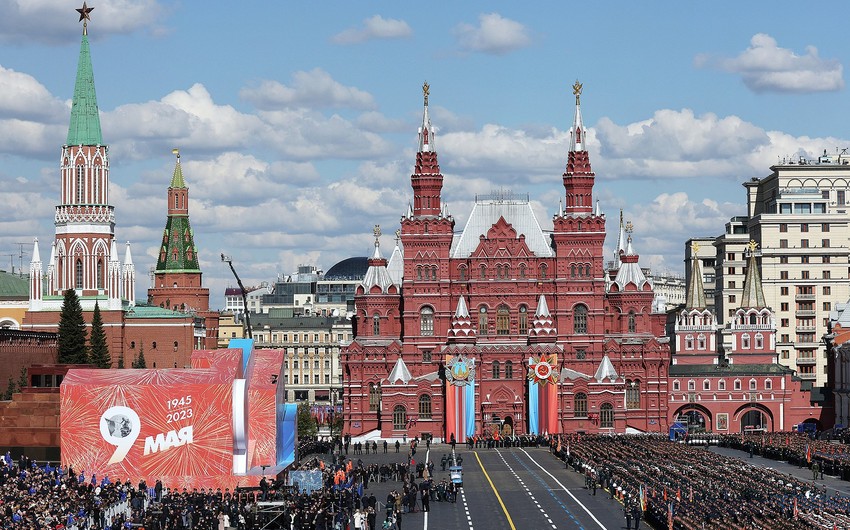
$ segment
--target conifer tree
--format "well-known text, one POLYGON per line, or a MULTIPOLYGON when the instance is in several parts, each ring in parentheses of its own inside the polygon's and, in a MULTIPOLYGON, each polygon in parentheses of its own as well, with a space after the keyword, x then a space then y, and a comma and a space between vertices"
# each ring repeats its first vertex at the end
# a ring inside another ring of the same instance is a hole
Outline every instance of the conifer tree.
POLYGON ((123 352, 119 357, 118 359, 117 368, 120 369, 124 369, 125 367, 123 352))
POLYGON ((84 364, 88 362, 86 339, 86 328, 81 305, 76 293, 73 289, 67 289, 64 294, 64 299, 61 310, 58 332, 58 343, 59 347, 58 362, 64 364, 84 364))
POLYGON ((24 388, 29 386, 28 375, 27 368, 22 366, 19 374, 19 378, 17 384, 17 389, 20 390, 24 388))
POLYGON ((99 368, 111 368, 111 358, 108 350, 107 339, 103 326, 102 318, 99 306, 96 301, 92 319, 92 326, 90 338, 89 363, 99 368))
POLYGON ((15 383, 10 375, 8 382, 7 388, 3 395, 2 399, 7 401, 12 399, 12 396, 15 391, 15 383))
POLYGON ((315 436, 318 431, 316 423, 312 415, 308 404, 301 402, 297 408, 297 419, 298 435, 306 437, 315 436))
POLYGON ((143 346, 140 346, 139 353, 138 355, 132 364, 132 368, 139 368, 143 369, 146 368, 146 363, 144 355, 144 350, 143 346))

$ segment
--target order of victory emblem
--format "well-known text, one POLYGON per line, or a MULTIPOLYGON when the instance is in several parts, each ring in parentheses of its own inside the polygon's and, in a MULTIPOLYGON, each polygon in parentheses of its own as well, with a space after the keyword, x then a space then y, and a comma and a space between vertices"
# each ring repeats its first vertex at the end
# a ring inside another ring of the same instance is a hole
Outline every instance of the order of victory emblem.
POLYGON ((529 372, 528 377, 532 382, 544 385, 547 383, 556 383, 558 379, 557 366, 557 354, 542 354, 529 358, 529 372))
POLYGON ((446 368, 446 377, 449 383, 456 386, 465 386, 473 383, 475 376, 475 372, 474 359, 465 358, 462 354, 449 359, 446 368))

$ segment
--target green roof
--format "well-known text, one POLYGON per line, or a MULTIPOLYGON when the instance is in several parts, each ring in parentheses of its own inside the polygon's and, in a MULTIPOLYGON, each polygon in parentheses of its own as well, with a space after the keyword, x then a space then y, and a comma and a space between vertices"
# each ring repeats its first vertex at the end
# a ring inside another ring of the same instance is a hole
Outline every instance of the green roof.
POLYGON ((180 162, 178 158, 174 171, 171 183, 169 187, 174 189, 181 188, 186 188, 185 182, 183 176, 180 162))
POLYGON ((156 268, 156 272, 195 272, 200 273, 197 251, 193 239, 193 233, 191 229, 188 216, 182 215, 170 215, 167 220, 156 268))
POLYGON ((29 281, 27 277, 22 277, 2 271, 0 271, 0 299, 9 300, 28 300, 29 296, 29 281))
POLYGON ((718 377, 728 375, 779 375, 794 371, 786 366, 778 364, 747 364, 711 365, 706 364, 698 365, 687 365, 678 364, 670 366, 668 374, 671 376, 713 376, 718 377))
POLYGON ((145 305, 136 305, 126 313, 126 318, 185 318, 189 316, 188 314, 167 309, 156 306, 145 305))
POLYGON ((72 105, 70 122, 66 145, 103 145, 96 94, 87 35, 85 33, 82 38, 72 105))

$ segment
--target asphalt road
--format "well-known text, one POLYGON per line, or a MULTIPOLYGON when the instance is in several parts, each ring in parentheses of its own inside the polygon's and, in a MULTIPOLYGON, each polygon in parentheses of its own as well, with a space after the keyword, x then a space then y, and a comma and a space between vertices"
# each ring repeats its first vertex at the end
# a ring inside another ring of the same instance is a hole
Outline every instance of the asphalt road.
MULTIPOLYGON (((595 497, 585 488, 583 476, 569 470, 545 448, 511 448, 470 450, 459 445, 456 453, 463 458, 464 486, 455 503, 433 502, 429 513, 421 513, 421 505, 417 505, 418 512, 403 515, 403 530, 556 530, 565 529, 620 530, 625 528, 622 505, 599 488, 595 497)), ((417 462, 424 456, 435 463, 435 481, 448 477, 448 471, 441 471, 439 462, 443 454, 450 454, 450 447, 442 444, 433 444, 429 453, 423 446, 414 458, 417 462)), ((359 457, 364 463, 381 462, 395 462, 407 457, 405 453, 395 454, 392 448, 388 454, 348 456, 356 462, 359 457)), ((369 491, 374 491, 379 501, 385 501, 387 492, 401 485, 396 482, 371 484, 369 491)), ((648 528, 643 522, 640 528, 648 528)))

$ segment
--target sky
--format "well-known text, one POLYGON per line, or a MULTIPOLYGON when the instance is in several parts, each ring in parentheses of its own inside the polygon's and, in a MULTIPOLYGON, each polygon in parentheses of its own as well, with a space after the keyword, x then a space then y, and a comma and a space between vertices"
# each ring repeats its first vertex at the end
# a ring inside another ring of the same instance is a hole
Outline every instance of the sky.
MULTIPOLYGON (((110 203, 116 208, 116 240, 130 241, 137 272, 137 298, 144 301, 166 219, 166 197, 178 147, 190 197, 190 217, 212 308, 223 308, 223 291, 236 283, 219 254, 228 254, 246 286, 274 281, 304 263, 326 270, 344 258, 372 254, 372 226, 381 224, 384 256, 391 254, 394 232, 413 197, 410 182, 423 106, 422 83, 430 83, 429 106, 444 183, 442 196, 461 231, 476 196, 501 189, 529 195, 541 227, 550 229, 564 191, 562 182, 575 103, 571 88, 576 79, 583 84, 582 113, 595 180, 594 193, 607 217, 606 257, 613 254, 620 208, 634 226, 633 247, 653 273, 683 275, 684 243, 690 237, 720 235, 730 217, 746 214, 744 181, 769 175, 771 164, 850 147, 850 109, 842 66, 850 60, 850 36, 840 15, 845 3, 827 0, 809 6, 783 1, 430 2, 317 2, 93 0, 88 32, 104 141, 110 146, 110 203)), ((45 256, 54 237, 53 212, 59 200, 59 158, 67 133, 82 27, 75 10, 82 4, 71 0, 0 0, 0 242, 0 269, 28 267, 35 236, 45 256)))

